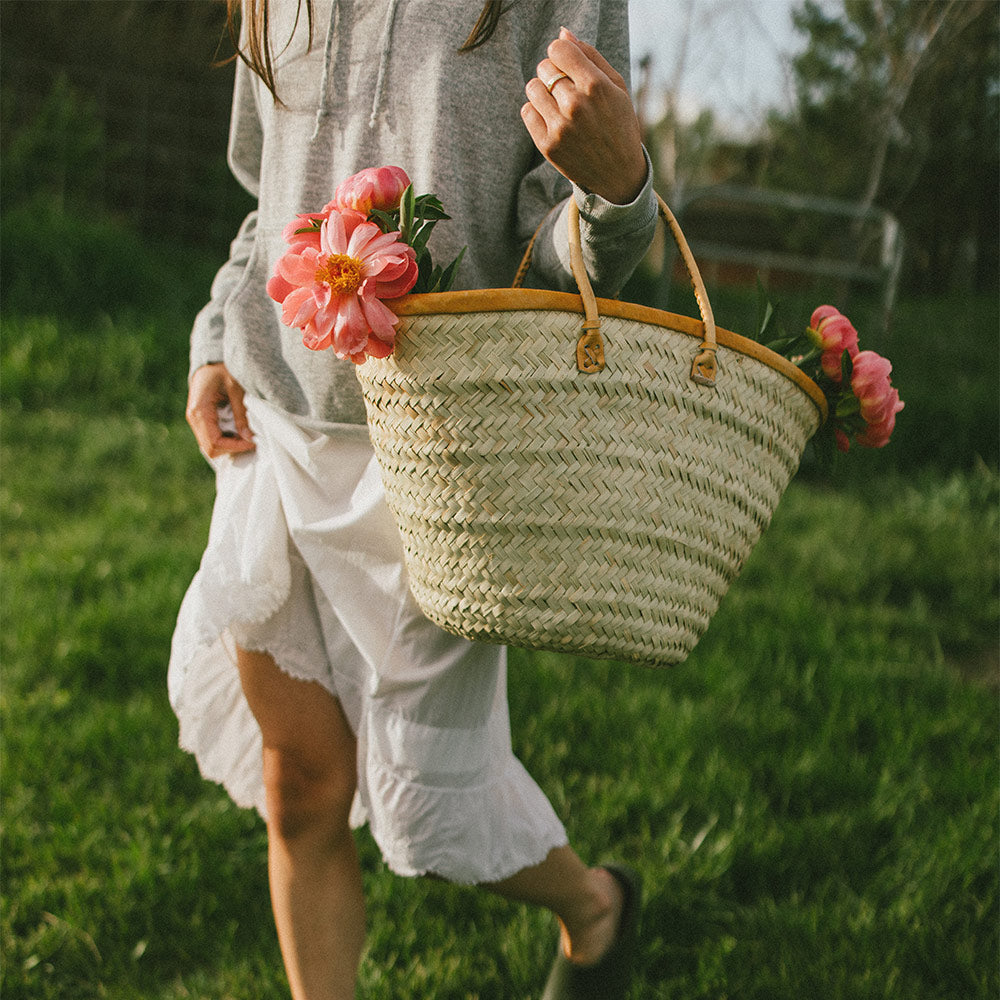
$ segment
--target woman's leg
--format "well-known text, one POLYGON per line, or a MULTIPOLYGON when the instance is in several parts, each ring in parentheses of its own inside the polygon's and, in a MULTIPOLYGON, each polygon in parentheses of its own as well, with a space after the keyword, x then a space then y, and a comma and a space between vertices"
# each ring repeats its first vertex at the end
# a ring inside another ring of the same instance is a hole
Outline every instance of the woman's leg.
POLYGON ((365 933, 365 917, 360 865, 348 818, 356 784, 356 742, 338 700, 317 683, 295 679, 282 671, 268 654, 238 649, 237 657, 243 689, 263 736, 263 773, 267 799, 270 887, 279 941, 294 1000, 353 1000, 365 933))
POLYGON ((603 868, 587 868, 570 847, 561 847, 552 850, 541 864, 523 870, 500 882, 485 884, 485 888, 509 899, 544 906, 555 913, 560 921, 563 951, 570 960, 581 965, 589 965, 599 961, 614 941, 617 934, 624 901, 622 888, 617 879, 603 868))

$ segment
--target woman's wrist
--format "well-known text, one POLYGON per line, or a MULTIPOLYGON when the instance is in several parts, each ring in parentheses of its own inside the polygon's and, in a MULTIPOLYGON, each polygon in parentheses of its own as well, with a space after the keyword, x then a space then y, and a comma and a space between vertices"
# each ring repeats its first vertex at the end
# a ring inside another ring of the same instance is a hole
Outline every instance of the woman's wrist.
POLYGON ((583 198, 578 197, 578 205, 584 214, 590 216, 597 214, 620 214, 617 210, 637 209, 646 203, 653 181, 651 160, 644 146, 640 146, 641 166, 638 183, 627 181, 615 186, 628 193, 618 199, 609 197, 603 191, 589 189, 580 185, 574 185, 583 198))
POLYGON ((615 205, 622 206, 633 204, 641 194, 649 178, 649 166, 645 152, 640 146, 628 162, 607 184, 590 192, 615 205))

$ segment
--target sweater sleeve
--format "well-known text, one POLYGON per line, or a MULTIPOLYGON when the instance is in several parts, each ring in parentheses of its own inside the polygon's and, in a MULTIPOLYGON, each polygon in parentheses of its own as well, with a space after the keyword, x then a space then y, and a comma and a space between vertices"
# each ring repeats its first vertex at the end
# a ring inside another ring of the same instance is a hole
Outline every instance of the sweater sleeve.
MULTIPOLYGON (((533 287, 548 287, 564 290, 575 290, 570 263, 568 232, 569 196, 573 197, 580 211, 581 242, 585 264, 596 294, 605 297, 616 296, 640 262, 651 244, 656 230, 658 215, 652 180, 652 166, 646 153, 647 174, 644 186, 633 202, 626 205, 614 204, 597 195, 564 181, 567 194, 550 209, 540 225, 532 254, 532 264, 524 284, 533 287)), ((543 201, 539 194, 532 194, 526 202, 537 206, 543 201)), ((542 214, 535 209, 535 221, 542 214)))
MULTIPOLYGON (((213 282, 209 301, 196 316, 191 335, 189 374, 205 364, 223 361, 224 311, 227 300, 241 282, 256 239, 257 212, 253 211, 245 219, 231 245, 228 259, 218 272, 213 282)), ((256 88, 250 71, 242 62, 237 61, 228 152, 230 169, 241 185, 254 196, 258 196, 262 141, 262 132, 258 113, 256 88)))
MULTIPOLYGON (((575 288, 569 261, 568 228, 568 200, 573 196, 580 211, 581 241, 584 260, 596 294, 607 297, 616 295, 636 268, 652 242, 657 224, 657 205, 653 188, 652 167, 648 153, 643 149, 647 170, 645 185, 635 199, 628 205, 616 205, 569 182, 548 163, 542 160, 522 179, 518 203, 519 236, 525 245, 537 228, 538 232, 532 256, 532 264, 525 281, 525 285, 570 290, 575 288)), ((621 74, 628 87, 630 78, 627 4, 622 0, 603 0, 586 9, 595 16, 577 32, 581 38, 592 40, 595 46, 621 74)))
POLYGON ((189 375, 204 365, 221 362, 223 357, 224 311, 227 300, 241 281, 255 240, 257 214, 255 210, 247 216, 231 246, 229 258, 217 273, 212 283, 210 300, 198 313, 194 322, 191 337, 189 375))

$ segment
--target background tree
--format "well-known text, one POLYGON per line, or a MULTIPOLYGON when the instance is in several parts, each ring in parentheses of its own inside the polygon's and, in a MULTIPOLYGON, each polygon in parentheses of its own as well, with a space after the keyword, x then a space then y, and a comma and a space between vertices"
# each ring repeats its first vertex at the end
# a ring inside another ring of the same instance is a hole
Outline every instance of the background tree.
POLYGON ((909 245, 907 280, 911 287, 930 290, 966 283, 982 288, 997 284, 997 169, 1000 6, 987 0, 845 0, 838 7, 807 0, 793 15, 797 29, 808 39, 805 50, 793 61, 798 101, 790 116, 771 115, 769 153, 761 180, 770 186, 853 199, 865 206, 877 205, 896 213, 903 225, 909 245))

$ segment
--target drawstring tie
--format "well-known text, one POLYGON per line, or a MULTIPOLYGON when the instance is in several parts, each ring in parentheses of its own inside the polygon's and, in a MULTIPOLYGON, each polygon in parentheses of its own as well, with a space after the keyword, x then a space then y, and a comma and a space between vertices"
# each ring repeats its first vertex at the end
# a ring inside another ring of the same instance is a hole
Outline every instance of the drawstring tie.
POLYGON ((319 133, 323 119, 329 114, 328 96, 330 76, 333 57, 333 43, 339 18, 339 0, 333 0, 331 11, 326 33, 323 70, 321 80, 320 100, 316 112, 314 128, 311 139, 315 140, 319 133))
MULTIPOLYGON (((325 41, 324 59, 321 86, 320 102, 316 112, 314 128, 311 139, 315 140, 319 133, 323 119, 329 115, 329 86, 332 69, 334 41, 339 20, 339 0, 333 0, 325 41)), ((385 84, 391 47, 392 33, 398 4, 398 0, 390 0, 384 25, 379 65, 374 97, 368 124, 371 129, 375 127, 384 95, 385 84)))
POLYGON ((375 127, 380 106, 382 100, 386 73, 391 45, 391 39, 397 6, 397 0, 390 0, 383 33, 382 47, 374 98, 368 125, 371 129, 375 127))

